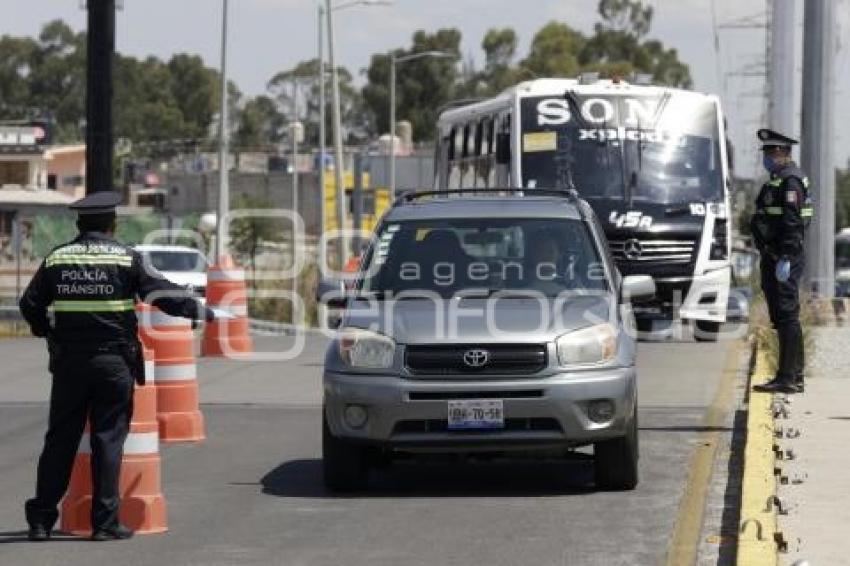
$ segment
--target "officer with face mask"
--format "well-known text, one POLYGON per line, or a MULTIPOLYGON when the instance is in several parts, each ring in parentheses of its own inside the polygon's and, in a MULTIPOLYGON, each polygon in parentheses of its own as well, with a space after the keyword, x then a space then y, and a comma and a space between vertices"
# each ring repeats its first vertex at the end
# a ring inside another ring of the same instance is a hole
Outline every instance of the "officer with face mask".
POLYGON ((762 143, 763 165, 771 177, 762 187, 756 201, 756 209, 751 221, 751 229, 755 243, 761 254, 761 284, 767 303, 771 322, 777 333, 780 353, 776 376, 765 384, 754 386, 756 391, 766 392, 795 393, 803 391, 804 352, 802 331, 799 319, 799 283, 804 267, 803 242, 805 229, 810 222, 813 210, 809 192, 809 178, 796 166, 791 157, 791 148, 797 141, 770 129, 760 129, 757 134, 762 143))

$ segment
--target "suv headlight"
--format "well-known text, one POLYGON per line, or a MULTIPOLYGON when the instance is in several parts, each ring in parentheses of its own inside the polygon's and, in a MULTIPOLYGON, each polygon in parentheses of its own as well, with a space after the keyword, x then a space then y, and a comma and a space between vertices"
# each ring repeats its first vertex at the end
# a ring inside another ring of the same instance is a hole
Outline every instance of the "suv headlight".
POLYGON ((616 353, 617 331, 611 324, 605 323, 569 332, 556 339, 556 346, 559 363, 563 365, 592 364, 605 362, 613 359, 616 353))
POLYGON ((340 331, 338 340, 340 356, 346 365, 353 368, 376 369, 385 369, 392 366, 395 348, 395 343, 391 338, 372 331, 354 328, 347 328, 340 331))

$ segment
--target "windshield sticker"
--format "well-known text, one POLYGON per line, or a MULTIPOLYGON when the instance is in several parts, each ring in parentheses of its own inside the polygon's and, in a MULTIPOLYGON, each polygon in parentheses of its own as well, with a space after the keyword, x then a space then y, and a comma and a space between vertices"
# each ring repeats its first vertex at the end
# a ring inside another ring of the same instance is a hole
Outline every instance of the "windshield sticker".
POLYGON ((620 214, 616 211, 612 211, 609 217, 609 222, 619 228, 635 228, 648 229, 652 226, 653 219, 650 215, 645 215, 639 211, 631 211, 620 214))
POLYGON ((556 132, 552 131, 548 132, 543 132, 523 133, 523 151, 527 153, 545 151, 553 151, 557 149, 557 137, 556 132))

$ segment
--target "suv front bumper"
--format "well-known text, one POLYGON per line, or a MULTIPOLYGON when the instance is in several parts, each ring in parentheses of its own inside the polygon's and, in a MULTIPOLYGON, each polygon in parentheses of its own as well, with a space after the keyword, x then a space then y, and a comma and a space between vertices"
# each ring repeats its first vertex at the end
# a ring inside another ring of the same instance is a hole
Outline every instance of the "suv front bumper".
POLYGON ((324 377, 325 417, 334 436, 390 448, 431 451, 520 450, 535 448, 557 448, 585 445, 601 440, 624 436, 635 414, 636 377, 635 368, 608 368, 604 369, 560 373, 546 377, 505 380, 415 380, 386 375, 345 374, 326 371, 324 377), (503 399, 506 428, 502 430, 474 431, 447 431, 448 399, 469 399, 488 398, 503 399), (615 407, 613 419, 602 423, 593 422, 588 416, 588 403, 597 400, 610 400, 615 407), (350 404, 365 407, 368 417, 363 427, 354 428, 346 421, 345 410, 350 404))

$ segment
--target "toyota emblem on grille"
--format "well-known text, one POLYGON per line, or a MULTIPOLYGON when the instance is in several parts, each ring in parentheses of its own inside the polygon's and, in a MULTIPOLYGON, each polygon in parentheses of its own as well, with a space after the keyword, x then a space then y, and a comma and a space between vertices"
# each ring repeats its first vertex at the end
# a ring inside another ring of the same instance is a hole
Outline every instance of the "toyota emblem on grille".
POLYGON ((639 240, 635 239, 629 239, 624 243, 623 250, 624 255, 627 259, 634 260, 639 259, 643 251, 642 246, 639 240))
POLYGON ((471 368, 481 368, 486 365, 489 360, 489 351, 482 349, 469 349, 463 355, 463 360, 466 365, 471 368))

